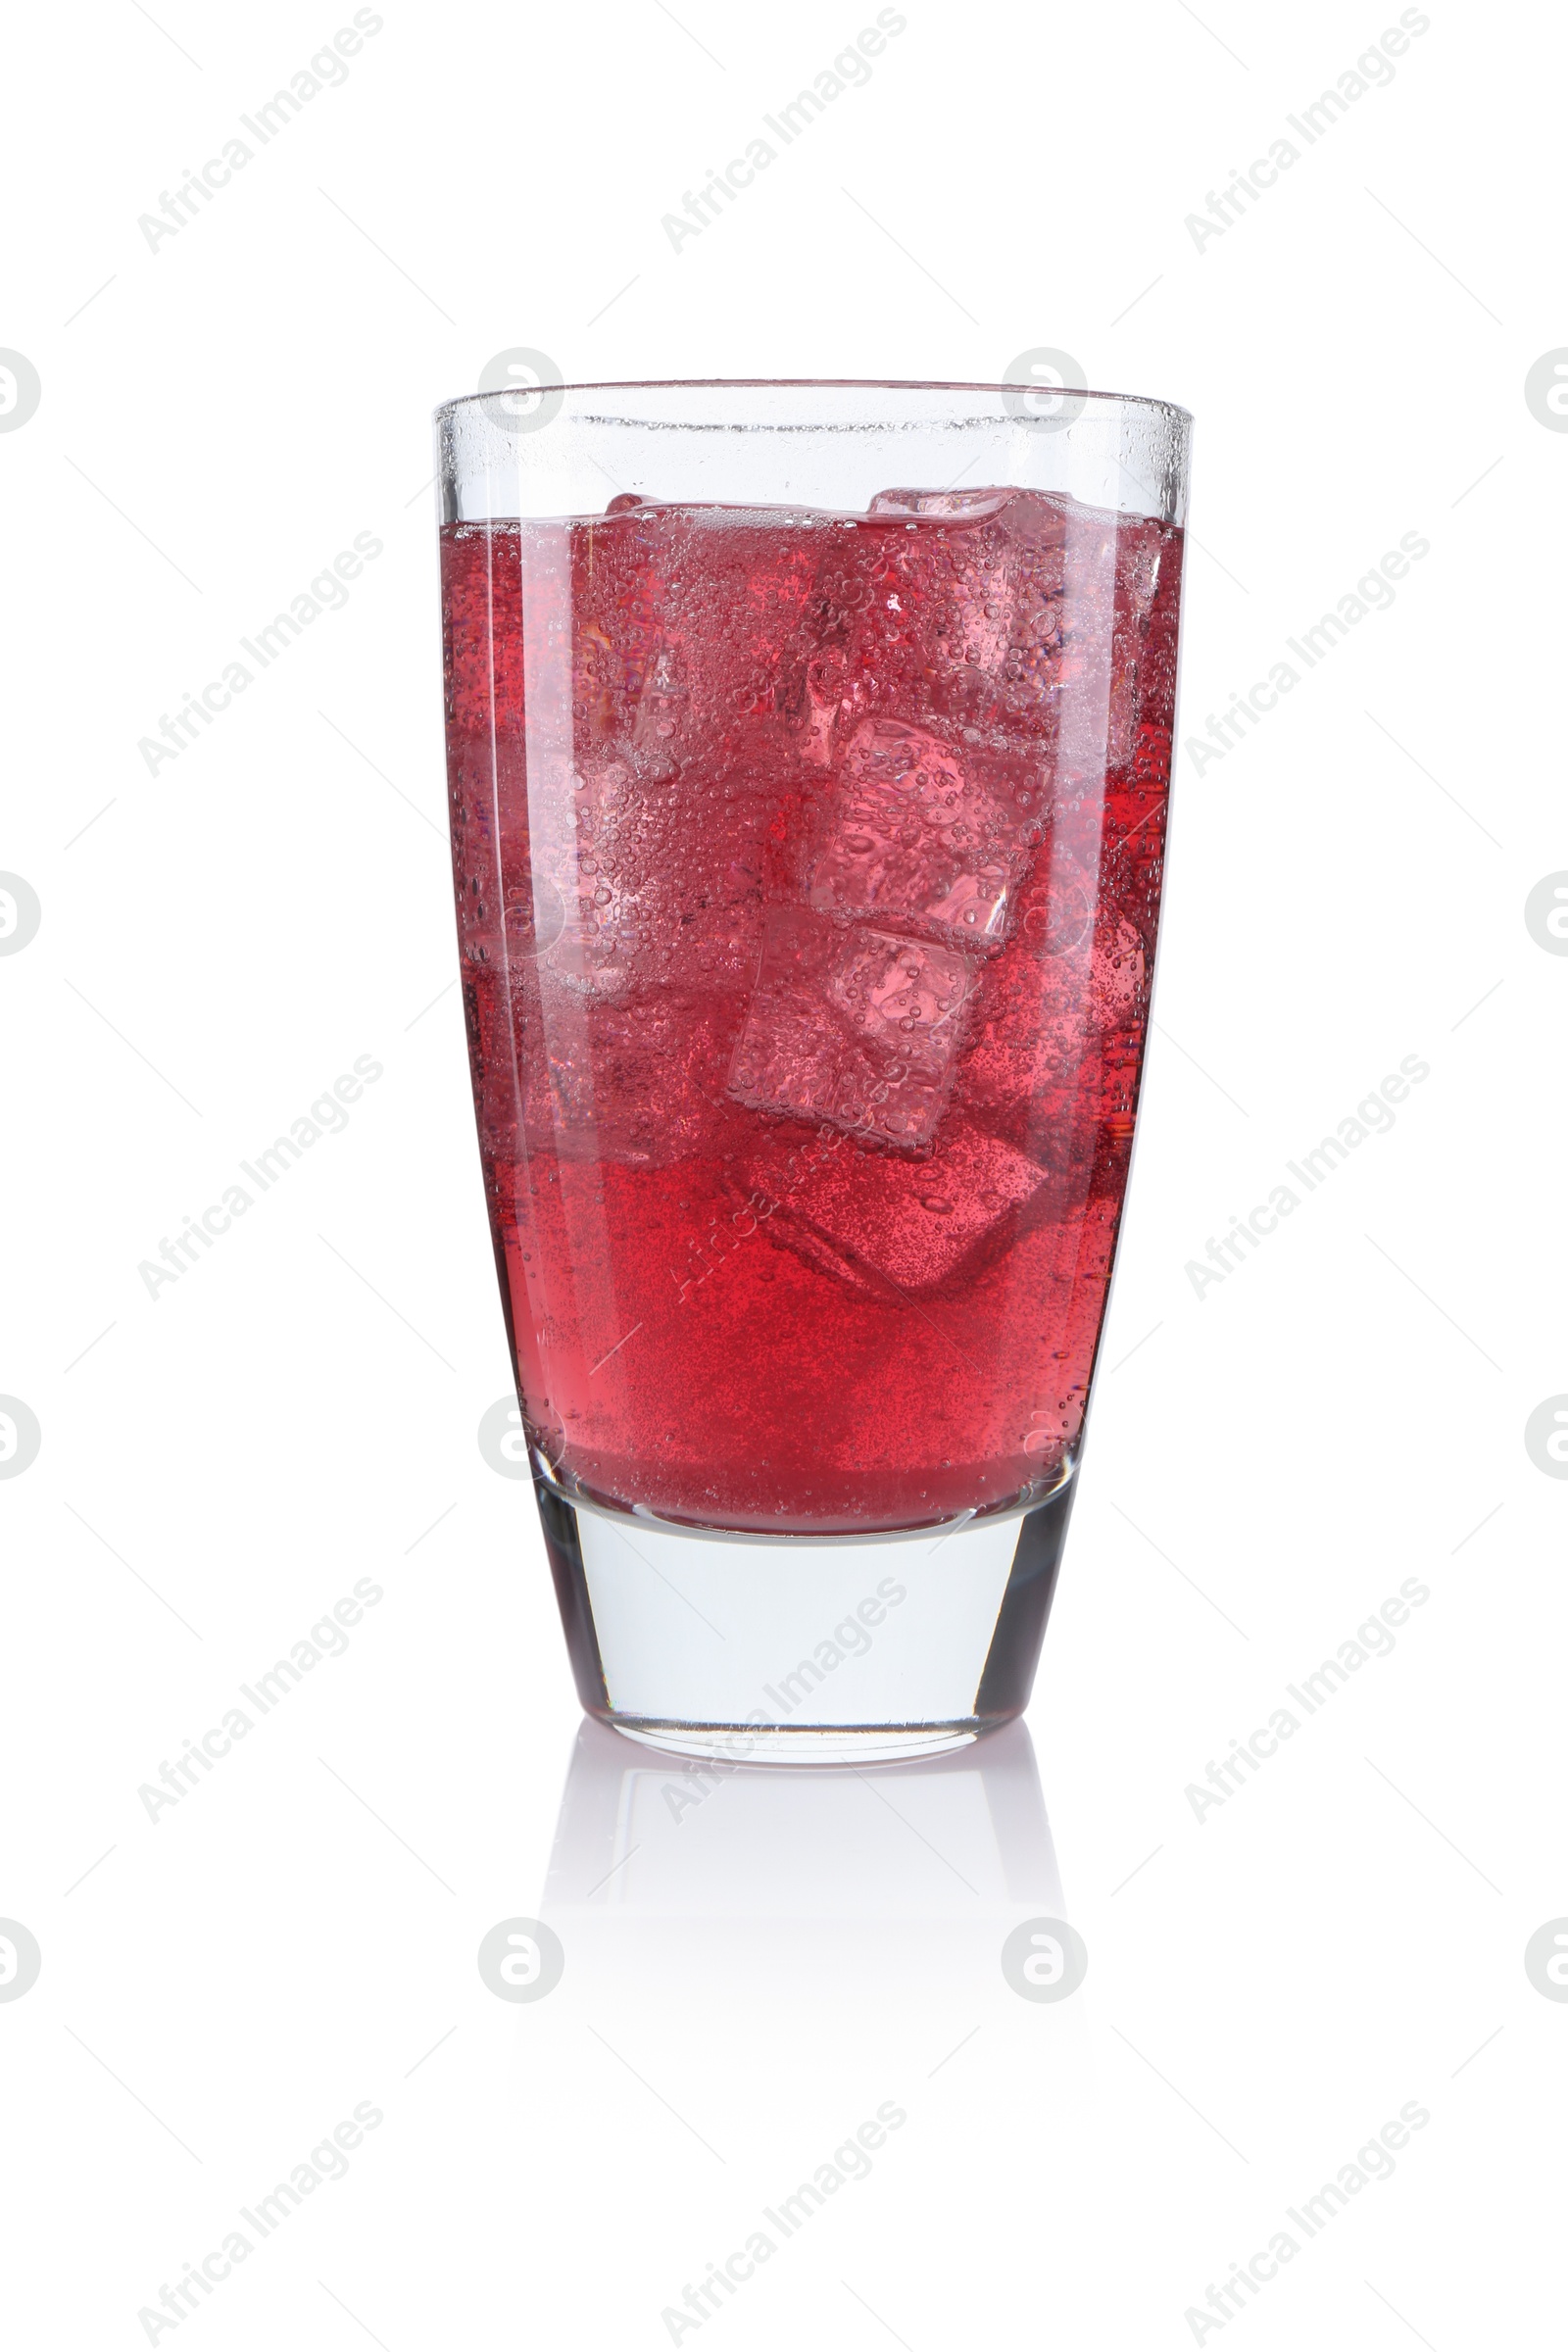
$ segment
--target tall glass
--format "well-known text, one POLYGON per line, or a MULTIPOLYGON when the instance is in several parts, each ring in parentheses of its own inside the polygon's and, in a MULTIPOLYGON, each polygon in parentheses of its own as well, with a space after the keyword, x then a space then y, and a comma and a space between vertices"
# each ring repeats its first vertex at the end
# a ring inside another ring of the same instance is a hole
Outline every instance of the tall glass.
POLYGON ((698 382, 571 386, 456 400, 438 413, 451 825, 463 977, 485 1192, 543 1528, 583 1707, 651 1745, 726 1759, 873 1761, 954 1748, 1017 1714, 1027 1700, 1061 1554, 1133 1142, 1158 912, 1172 739, 1190 417, 1154 400, 985 385, 698 382))

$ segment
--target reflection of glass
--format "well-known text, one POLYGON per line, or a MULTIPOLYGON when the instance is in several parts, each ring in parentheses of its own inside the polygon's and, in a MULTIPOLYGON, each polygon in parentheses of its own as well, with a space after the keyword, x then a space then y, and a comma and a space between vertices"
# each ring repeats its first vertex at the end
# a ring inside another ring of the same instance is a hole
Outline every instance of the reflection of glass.
POLYGON ((1188 418, 1164 404, 1080 392, 1042 417, 1013 387, 791 384, 554 386, 523 426, 499 393, 453 403, 440 414, 448 747, 460 937, 484 1180, 544 1525, 584 1706, 653 1745, 734 1760, 868 1761, 941 1752, 1012 1718, 1027 1698, 1062 1544, 1131 1151, 1157 921, 1173 718, 1188 418))
POLYGON ((676 1914, 683 1917, 985 1921, 1013 1916, 1020 1906, 1057 1915, 1062 1901, 1049 1825, 1028 1730, 1020 1723, 956 1753, 881 1772, 871 1785, 855 1772, 698 1765, 637 1751, 589 1721, 578 1731, 540 1911, 568 1935, 591 1915, 676 1914))

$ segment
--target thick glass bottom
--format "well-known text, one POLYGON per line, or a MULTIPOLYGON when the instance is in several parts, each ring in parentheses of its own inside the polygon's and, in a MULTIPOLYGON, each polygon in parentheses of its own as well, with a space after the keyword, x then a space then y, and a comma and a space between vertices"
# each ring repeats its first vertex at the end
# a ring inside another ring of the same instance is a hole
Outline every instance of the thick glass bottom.
POLYGON ((788 1766, 825 1764, 844 1767, 906 1761, 948 1753, 974 1742, 983 1727, 974 1722, 941 1726, 885 1726, 844 1729, 810 1725, 798 1726, 652 1724, 610 1715, 602 1717, 630 1740, 664 1752, 708 1759, 720 1766, 736 1763, 788 1766))
POLYGON ((1073 1492, 1070 1476, 1048 1499, 1032 1506, 887 1536, 776 1538, 698 1530, 582 1503, 541 1479, 536 1494, 580 1698, 587 1712, 652 1748, 731 1764, 886 1764, 955 1750, 1016 1717, 1029 1697, 1060 1561, 1073 1492))

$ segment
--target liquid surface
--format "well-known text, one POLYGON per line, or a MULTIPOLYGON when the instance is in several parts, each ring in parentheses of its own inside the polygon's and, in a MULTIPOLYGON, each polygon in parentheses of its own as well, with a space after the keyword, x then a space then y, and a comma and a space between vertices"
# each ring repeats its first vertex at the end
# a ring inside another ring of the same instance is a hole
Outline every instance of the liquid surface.
POLYGON ((535 1444, 565 1487, 688 1522, 818 1534, 910 1526, 1050 1491, 1073 1456, 1102 1321, 1134 1124, 1160 890, 1182 550, 1179 530, 1031 492, 884 492, 864 516, 622 501, 600 518, 451 525, 442 535, 451 815, 463 971, 484 1180, 524 1409, 535 1444))

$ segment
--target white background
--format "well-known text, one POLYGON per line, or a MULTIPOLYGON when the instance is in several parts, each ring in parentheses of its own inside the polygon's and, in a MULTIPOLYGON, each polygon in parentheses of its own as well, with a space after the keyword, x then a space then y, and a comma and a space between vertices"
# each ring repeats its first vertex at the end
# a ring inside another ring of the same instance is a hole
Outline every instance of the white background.
POLYGON ((957 2342, 1472 2348, 1555 2334, 1567 2012, 1526 1980, 1526 1938, 1568 1908, 1561 1813, 1562 1487, 1526 1455, 1525 1418, 1568 1384, 1556 1211, 1564 963, 1526 931, 1526 893, 1568 862, 1557 710, 1567 441, 1526 407, 1526 370, 1568 339, 1559 240, 1562 28, 1544 14, 1434 0, 1429 29, 1242 220, 1199 249, 1184 221, 1397 20, 1396 8, 1131 0, 1115 9, 908 3, 906 29, 714 225, 673 252, 660 221, 873 20, 851 0, 516 9, 392 0, 350 69, 156 252, 136 223, 350 19, 321 0, 252 10, 103 0, 14 34, 4 162, 11 253, 0 337, 40 372, 37 414, 0 440, 9 667, 0 864, 38 893, 38 936, 0 963, 8 1212, 0 1388, 37 1414, 41 1451, 0 1490, 5 1828, 0 1909, 39 1939, 39 1982, 0 2013, 9 2335, 31 2351, 146 2342, 138 2317, 362 2101, 383 2114, 351 2161, 158 2342, 217 2346, 664 2345, 683 2292, 886 2101, 908 2119, 855 2180, 682 2343, 929 2351, 957 2342), (673 1824, 659 1768, 604 1734, 583 1744, 550 1897, 545 1881, 578 1722, 528 1493, 485 1466, 475 1424, 509 1383, 467 1099, 446 861, 428 412, 509 345, 539 347, 571 378, 771 374, 990 378, 1036 345, 1074 352, 1096 385, 1176 398, 1199 418, 1182 699, 1189 738, 1408 531, 1432 552, 1244 744, 1200 770, 1184 755, 1139 1156, 1076 1524, 1029 1722, 1056 1857, 1030 1815, 1025 1745, 924 1779, 736 1780, 673 1824), (335 1134, 156 1300, 136 1268, 362 1054, 385 1068, 335 1134), (384 544, 350 595, 156 777, 136 744, 363 531, 384 544), (1408 1054, 1431 1078, 1238 1272, 1197 1298, 1186 1266, 1408 1054), (364 1577, 384 1596, 304 1685, 156 1823, 136 1793, 364 1577), (1200 1821, 1184 1791, 1409 1577, 1431 1597, 1253 1779, 1200 1821), (1212 2334, 1184 2318, 1408 2101, 1431 2115, 1397 2160, 1212 2334), (1090 1949, 1084 1988, 1055 2006, 1017 1999, 997 1964, 1009 1926, 1062 1909, 1090 1949), (503 2006, 474 1967, 487 1928, 546 1908, 568 1957, 547 2000, 503 2006))

